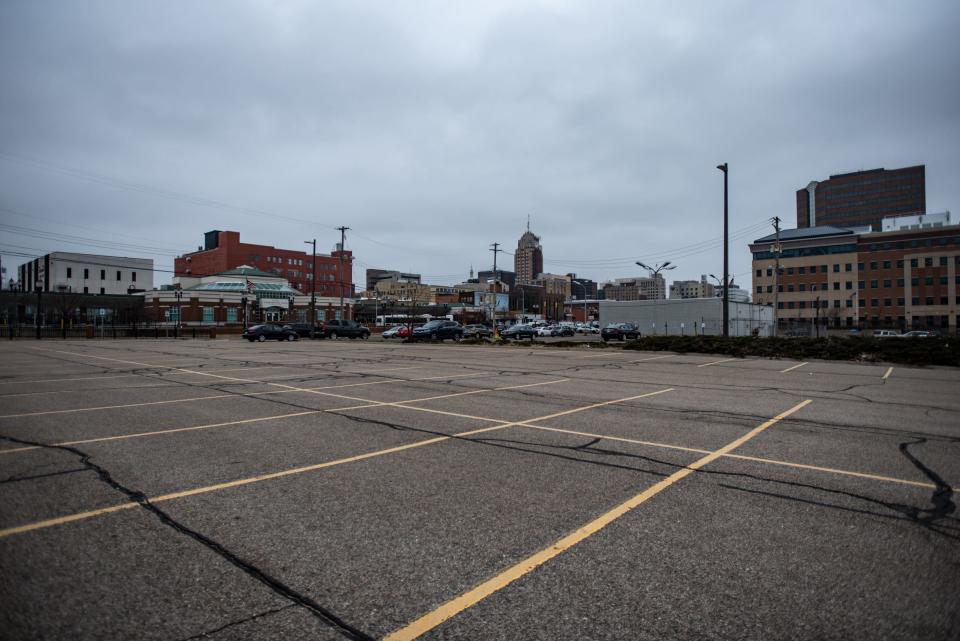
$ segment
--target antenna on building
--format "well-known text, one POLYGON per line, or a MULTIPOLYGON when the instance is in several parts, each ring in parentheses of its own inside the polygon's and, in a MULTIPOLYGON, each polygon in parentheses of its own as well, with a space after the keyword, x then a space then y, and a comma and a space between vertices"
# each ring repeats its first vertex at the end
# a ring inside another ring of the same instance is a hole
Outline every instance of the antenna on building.
POLYGON ((527 230, 529 233, 530 229, 530 214, 528 214, 527 226, 527 230))
POLYGON ((470 279, 473 279, 474 277, 474 270, 471 263, 470 270, 470 279))

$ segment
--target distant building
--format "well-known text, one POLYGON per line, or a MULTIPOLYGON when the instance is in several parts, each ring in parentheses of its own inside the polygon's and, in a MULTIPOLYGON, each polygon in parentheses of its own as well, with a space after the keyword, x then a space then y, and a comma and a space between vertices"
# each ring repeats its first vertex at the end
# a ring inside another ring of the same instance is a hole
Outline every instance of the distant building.
POLYGON ((516 273, 512 271, 498 269, 495 273, 493 270, 485 270, 477 272, 478 281, 481 283, 488 283, 497 280, 509 287, 513 287, 516 283, 516 273))
POLYGON ((597 282, 586 278, 578 278, 575 273, 570 273, 566 275, 571 279, 571 298, 576 300, 593 299, 597 298, 598 285, 597 282))
POLYGON ((370 291, 374 290, 378 281, 387 280, 395 282, 421 283, 421 274, 405 273, 399 271, 367 268, 366 273, 366 289, 370 291))
POLYGON ((778 319, 781 329, 797 323, 809 323, 815 319, 834 327, 888 328, 906 329, 929 328, 954 335, 960 308, 960 225, 914 229, 898 229, 881 232, 826 226, 780 231, 780 277, 774 274, 777 255, 774 234, 755 240, 750 246, 753 257, 755 302, 772 305, 776 293, 778 319))
POLYGON ((514 268, 517 284, 534 284, 537 278, 543 271, 543 255, 539 237, 529 231, 529 222, 527 231, 520 237, 514 259, 514 268))
POLYGON ((428 285, 410 281, 397 281, 384 279, 377 282, 374 289, 375 295, 382 300, 401 302, 409 302, 421 305, 436 303, 436 296, 434 290, 428 285))
POLYGON ((893 170, 877 169, 832 175, 825 181, 811 181, 806 188, 796 191, 797 217, 797 229, 831 225, 844 227, 869 225, 874 231, 881 231, 881 220, 886 217, 925 214, 925 165, 919 165, 893 170))
MULTIPOLYGON (((750 296, 748 292, 742 289, 737 285, 731 282, 730 289, 728 297, 728 301, 736 302, 749 303, 750 301, 750 296)), ((715 297, 722 299, 724 294, 724 287, 721 285, 714 288, 715 293, 715 297)))
POLYGON ((561 295, 566 299, 571 297, 571 289, 572 291, 571 278, 569 275, 563 275, 540 273, 536 280, 536 284, 543 286, 546 295, 554 294, 561 295))
POLYGON ((622 301, 645 300, 659 300, 666 299, 666 285, 663 276, 659 274, 653 277, 644 277, 622 278, 603 284, 603 299, 607 300, 622 301))
MULTIPOLYGON (((313 274, 312 253, 306 251, 279 249, 272 246, 241 243, 239 232, 214 230, 204 234, 204 245, 195 252, 188 253, 176 258, 174 264, 176 276, 204 276, 217 274, 245 265, 287 279, 293 288, 308 293, 312 291, 313 274)), ((316 254, 316 296, 352 297, 353 293, 352 264, 352 251, 343 251, 337 246, 331 254, 316 254)))
POLYGON ((22 290, 33 292, 38 286, 45 292, 54 292, 111 295, 135 293, 153 288, 153 259, 147 259, 62 252, 53 252, 18 266, 18 277, 22 290))
POLYGON ((715 291, 714 285, 708 282, 706 275, 702 275, 699 281, 694 280, 674 281, 670 287, 670 299, 683 299, 710 298, 714 297, 715 291))
MULTIPOLYGON (((636 325, 643 336, 658 335, 723 335, 723 301, 715 298, 710 298, 645 301, 599 301, 599 320, 601 326, 617 322, 630 322, 636 325)), ((773 310, 766 306, 730 301, 728 305, 728 331, 730 336, 771 336, 773 327, 773 310)))
POLYGON ((939 213, 920 215, 891 217, 882 219, 882 231, 886 232, 891 231, 929 229, 947 226, 954 224, 951 220, 951 215, 949 211, 939 213))

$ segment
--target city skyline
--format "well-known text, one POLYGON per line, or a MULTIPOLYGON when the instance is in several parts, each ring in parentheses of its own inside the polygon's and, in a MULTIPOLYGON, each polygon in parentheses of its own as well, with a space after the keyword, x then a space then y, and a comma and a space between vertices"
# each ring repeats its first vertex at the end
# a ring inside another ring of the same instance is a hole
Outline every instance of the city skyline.
POLYGON ((304 5, 237 4, 227 11, 211 4, 180 12, 169 6, 103 2, 54 7, 12 1, 0 8, 0 72, 8 100, 0 108, 0 247, 7 280, 27 257, 57 250, 153 258, 158 284, 168 282, 174 256, 195 250, 200 234, 213 229, 235 230, 250 241, 293 250, 316 237, 318 252, 331 253, 344 225, 356 275, 370 266, 423 274, 424 283, 453 284, 493 264, 489 244, 499 242, 511 255, 528 222, 544 246, 544 272, 576 274, 599 282, 638 274, 635 262, 674 262, 678 281, 721 272, 722 176, 714 167, 725 162, 730 166, 731 276, 746 284, 752 262, 747 244, 772 229, 766 221, 776 215, 792 226, 797 188, 835 173, 925 164, 927 213, 955 209, 960 201, 957 101, 959 90, 950 82, 960 47, 950 35, 960 21, 960 9, 945 1, 924 8, 867 3, 778 8, 752 2, 702 7, 537 1, 449 7, 437 2, 389 8, 371 3, 304 5))

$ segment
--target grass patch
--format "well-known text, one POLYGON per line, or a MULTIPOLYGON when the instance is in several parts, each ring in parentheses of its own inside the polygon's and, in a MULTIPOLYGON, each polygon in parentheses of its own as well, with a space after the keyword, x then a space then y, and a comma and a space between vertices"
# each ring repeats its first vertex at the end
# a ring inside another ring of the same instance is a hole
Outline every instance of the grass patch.
POLYGON ((950 337, 912 338, 878 338, 861 336, 812 338, 772 338, 701 336, 648 336, 627 343, 623 349, 650 351, 668 351, 680 353, 705 353, 727 355, 738 357, 752 356, 804 360, 814 359, 856 361, 877 361, 917 365, 933 365, 960 366, 960 340, 950 337))

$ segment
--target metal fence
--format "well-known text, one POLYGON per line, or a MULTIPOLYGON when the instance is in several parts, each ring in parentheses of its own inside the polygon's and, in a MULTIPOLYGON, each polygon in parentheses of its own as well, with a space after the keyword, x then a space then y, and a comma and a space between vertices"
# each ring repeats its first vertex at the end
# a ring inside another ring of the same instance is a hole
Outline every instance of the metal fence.
POLYGON ((126 339, 147 338, 151 339, 172 338, 202 338, 206 339, 214 337, 221 328, 202 326, 177 327, 173 325, 122 325, 92 325, 68 327, 24 325, 0 325, 0 339, 11 340, 15 338, 26 339, 126 339))

